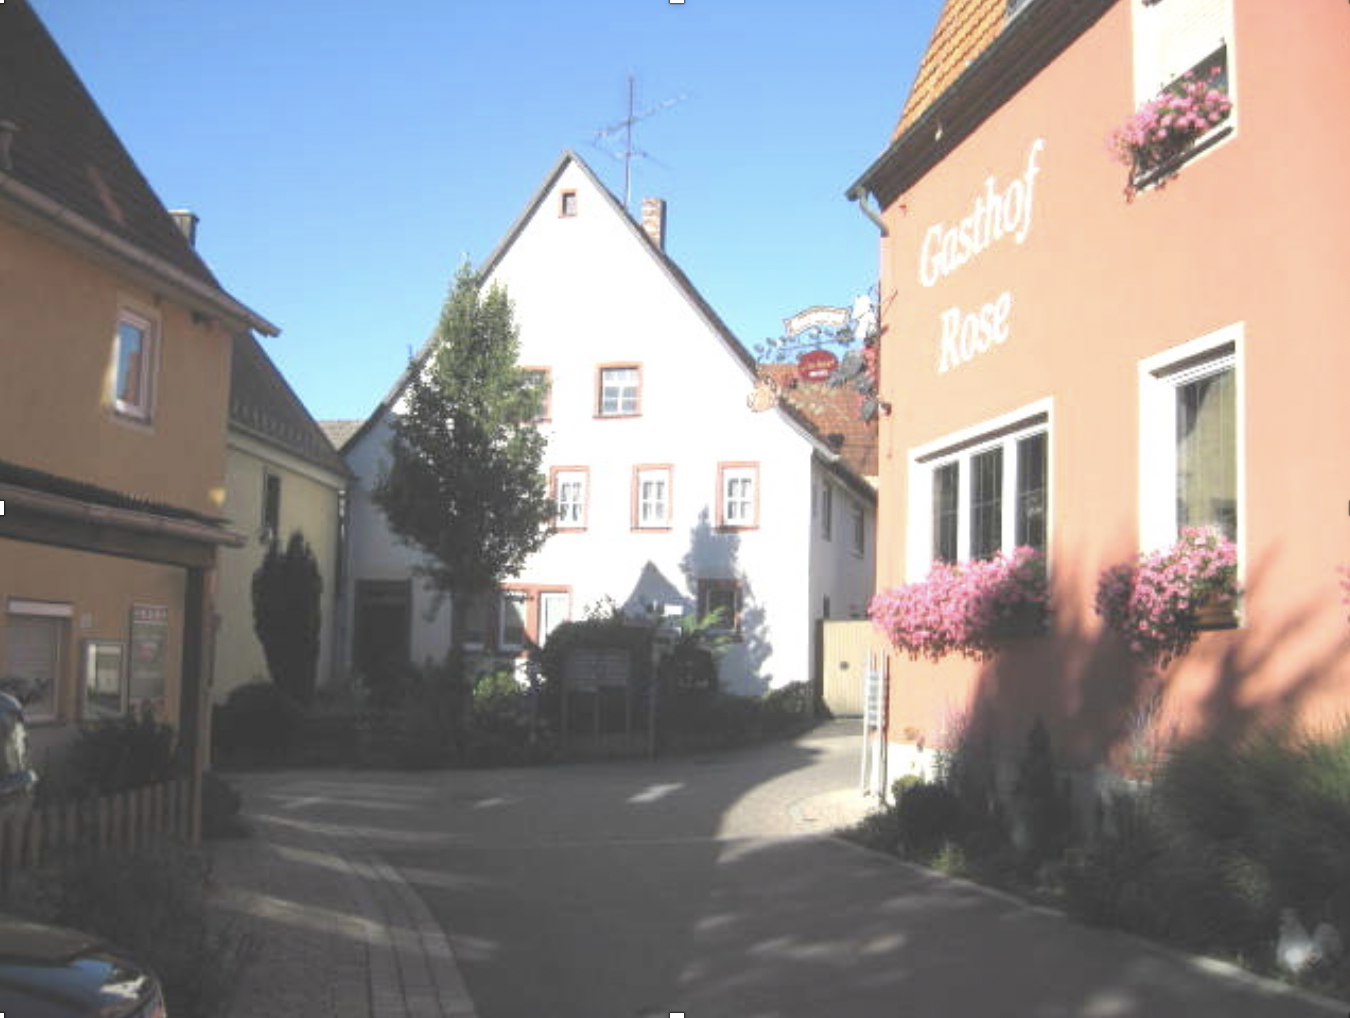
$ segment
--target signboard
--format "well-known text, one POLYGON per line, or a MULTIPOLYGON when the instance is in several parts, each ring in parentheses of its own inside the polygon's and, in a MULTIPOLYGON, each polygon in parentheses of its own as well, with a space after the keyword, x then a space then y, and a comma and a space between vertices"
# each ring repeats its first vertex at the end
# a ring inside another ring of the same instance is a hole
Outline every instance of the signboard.
POLYGON ((800 312, 784 321, 784 336, 795 336, 814 328, 840 328, 849 322, 849 310, 844 308, 814 306, 800 312))
POLYGON ((129 677, 129 696, 133 703, 149 700, 162 700, 166 695, 169 630, 169 608, 161 606, 134 604, 131 611, 129 677))
POLYGON ((814 382, 826 381, 834 372, 838 366, 838 358, 833 352, 823 349, 818 349, 805 352, 799 358, 797 364, 798 375, 803 381, 814 382))
POLYGON ((631 665, 629 651, 619 648, 578 648, 568 653, 563 670, 564 687, 570 691, 592 691, 605 687, 626 687, 629 683, 631 665))

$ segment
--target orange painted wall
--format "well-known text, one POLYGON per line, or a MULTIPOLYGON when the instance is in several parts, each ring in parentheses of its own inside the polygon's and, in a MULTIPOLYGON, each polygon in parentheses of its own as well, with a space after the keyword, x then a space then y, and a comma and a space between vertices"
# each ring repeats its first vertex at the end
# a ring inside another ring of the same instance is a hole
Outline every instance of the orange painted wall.
POLYGON ((1139 552, 1139 360, 1234 323, 1244 323, 1241 405, 1246 446, 1242 556, 1247 590, 1244 624, 1235 631, 1203 634, 1194 650, 1164 677, 1171 717, 1186 727, 1241 724, 1290 712, 1308 721, 1350 711, 1350 637, 1333 567, 1350 559, 1350 325, 1350 196, 1342 184, 1350 156, 1350 122, 1335 113, 1350 87, 1350 8, 1343 3, 1301 3, 1296 14, 1265 0, 1235 0, 1235 31, 1228 52, 1237 111, 1235 134, 1189 164, 1165 187, 1125 200, 1126 170, 1109 157, 1104 140, 1133 110, 1130 4, 1122 1, 884 213, 891 235, 882 243, 883 395, 895 408, 882 422, 878 587, 904 582, 910 449, 1038 400, 1051 398, 1051 564, 1055 615, 1050 637, 1026 640, 992 663, 892 661, 891 739, 916 728, 932 746, 947 710, 974 701, 976 715, 1020 741, 1031 713, 1043 714, 1080 764, 1109 756, 1146 681, 1102 632, 1091 606, 1099 573, 1139 552), (925 230, 966 216, 991 173, 1002 187, 1026 169, 1030 145, 1041 138, 1031 229, 1023 245, 1006 238, 930 288, 917 278, 925 230), (951 306, 974 310, 1006 290, 1014 294, 1008 342, 946 374, 937 371, 939 316, 951 306))

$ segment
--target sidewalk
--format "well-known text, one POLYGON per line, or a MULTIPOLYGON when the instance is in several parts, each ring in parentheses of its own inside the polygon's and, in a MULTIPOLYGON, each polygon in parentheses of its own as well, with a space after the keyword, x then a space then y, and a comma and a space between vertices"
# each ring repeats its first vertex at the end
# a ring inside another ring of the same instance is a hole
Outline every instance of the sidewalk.
POLYGON ((245 963, 226 1018, 477 1018, 449 944, 422 901, 393 868, 382 862, 357 830, 273 817, 265 788, 246 778, 243 783, 254 833, 252 838, 213 842, 215 903, 244 942, 245 963))

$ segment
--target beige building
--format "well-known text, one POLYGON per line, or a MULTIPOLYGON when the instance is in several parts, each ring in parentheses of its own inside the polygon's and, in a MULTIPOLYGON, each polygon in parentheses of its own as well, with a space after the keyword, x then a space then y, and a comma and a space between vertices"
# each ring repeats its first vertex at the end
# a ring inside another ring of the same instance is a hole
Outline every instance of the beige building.
POLYGON ((5 4, 0 42, 0 455, 0 683, 25 698, 37 766, 84 721, 150 706, 178 726, 190 759, 202 765, 217 549, 241 540, 225 523, 225 440, 232 337, 253 330, 276 335, 276 328, 231 297, 192 248, 195 217, 166 211, 26 0, 5 4))
POLYGON ((241 333, 235 340, 230 379, 229 429, 227 434, 224 514, 232 527, 244 536, 244 544, 221 552, 218 591, 219 626, 217 630, 213 700, 220 703, 236 687, 268 676, 265 658, 253 626, 251 582, 273 539, 283 548, 293 532, 300 531, 312 549, 322 577, 320 651, 316 678, 320 687, 332 681, 341 514, 348 473, 345 464, 253 336, 241 333))

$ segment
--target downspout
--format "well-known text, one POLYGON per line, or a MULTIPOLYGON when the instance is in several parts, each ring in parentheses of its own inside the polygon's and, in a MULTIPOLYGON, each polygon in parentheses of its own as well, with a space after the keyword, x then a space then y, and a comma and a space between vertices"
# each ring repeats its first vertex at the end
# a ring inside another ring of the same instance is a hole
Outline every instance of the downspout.
POLYGON ((847 198, 857 204, 860 212, 878 228, 882 237, 888 237, 889 233, 888 229, 878 210, 874 209, 868 202, 868 192, 864 186, 860 184, 855 186, 847 192, 847 198))

